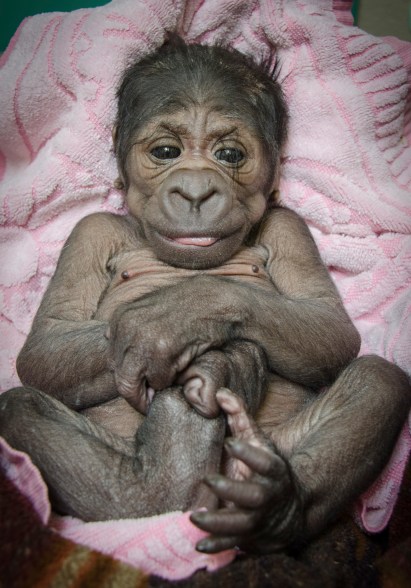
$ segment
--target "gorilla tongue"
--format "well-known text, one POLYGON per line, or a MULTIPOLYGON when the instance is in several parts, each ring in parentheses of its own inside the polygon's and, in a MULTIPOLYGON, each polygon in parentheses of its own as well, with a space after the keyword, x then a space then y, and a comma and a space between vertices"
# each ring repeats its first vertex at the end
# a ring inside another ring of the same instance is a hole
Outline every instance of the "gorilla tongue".
POLYGON ((218 239, 210 237, 182 237, 173 239, 177 243, 183 245, 193 246, 206 247, 213 245, 218 239))

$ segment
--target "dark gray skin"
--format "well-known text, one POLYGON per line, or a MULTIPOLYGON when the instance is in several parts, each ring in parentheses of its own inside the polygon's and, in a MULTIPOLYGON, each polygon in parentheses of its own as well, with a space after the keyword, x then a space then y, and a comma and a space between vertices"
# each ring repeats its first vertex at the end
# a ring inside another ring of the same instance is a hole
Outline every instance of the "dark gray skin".
MULTIPOLYGON (((192 521, 212 534, 197 545, 200 551, 213 552, 235 546, 258 553, 282 549, 315 536, 373 481, 387 461, 411 404, 409 380, 399 368, 377 356, 356 359, 360 341, 304 222, 290 210, 266 205, 277 184, 271 157, 249 119, 232 113, 233 96, 226 100, 219 90, 213 98, 197 90, 177 107, 160 109, 141 124, 121 165, 129 212, 125 217, 97 213, 81 221, 68 240, 18 361, 19 375, 26 388, 4 394, 0 400, 0 431, 13 446, 29 453, 47 481, 55 509, 90 520, 144 516, 175 509, 211 508, 192 515, 192 521), (226 421, 232 437, 224 443, 226 421), (329 384, 327 393, 318 391, 329 384)), ((124 130, 118 125, 114 142, 120 141, 124 130)))

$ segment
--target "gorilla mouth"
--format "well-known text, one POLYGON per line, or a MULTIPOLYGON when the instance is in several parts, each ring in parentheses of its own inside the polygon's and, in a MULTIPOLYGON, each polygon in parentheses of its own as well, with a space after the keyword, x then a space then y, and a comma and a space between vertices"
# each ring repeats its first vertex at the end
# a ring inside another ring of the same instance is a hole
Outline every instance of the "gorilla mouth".
POLYGON ((152 228, 150 234, 151 243, 158 259, 175 267, 181 267, 193 269, 203 269, 216 266, 228 259, 236 252, 241 243, 242 233, 238 230, 227 234, 215 235, 213 237, 211 230, 208 235, 194 233, 190 235, 184 232, 167 235, 152 228))
POLYGON ((185 246, 208 247, 216 243, 219 239, 211 237, 180 237, 176 238, 168 239, 177 244, 185 246))

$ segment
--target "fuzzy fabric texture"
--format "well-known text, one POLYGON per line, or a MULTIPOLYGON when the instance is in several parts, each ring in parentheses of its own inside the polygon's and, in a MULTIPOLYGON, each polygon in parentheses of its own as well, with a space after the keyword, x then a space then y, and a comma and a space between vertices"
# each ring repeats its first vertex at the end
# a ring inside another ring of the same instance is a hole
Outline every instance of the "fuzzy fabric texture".
POLYGON ((211 572, 231 562, 236 553, 232 550, 213 555, 201 554, 195 550, 196 543, 207 535, 192 524, 189 519, 189 513, 178 512, 132 520, 85 523, 73 517, 61 517, 51 513, 47 489, 40 473, 25 453, 17 451, 10 447, 4 439, 0 438, 0 470, 3 474, 29 502, 40 523, 48 526, 50 530, 75 543, 79 543, 106 555, 114 555, 116 559, 134 566, 144 571, 171 580, 177 580, 191 576, 197 569, 205 569, 211 572))
MULTIPOLYGON (((315 0, 153 0, 114 0, 105 6, 66 13, 41 14, 24 20, 0 61, 0 224, 2 263, 0 269, 0 383, 2 391, 19 383, 14 363, 58 258, 61 247, 77 220, 99 209, 123 214, 123 195, 113 187, 118 172, 111 148, 111 129, 115 115, 115 91, 120 73, 132 56, 142 56, 162 43, 166 30, 177 31, 189 41, 212 43, 221 40, 257 57, 267 56, 269 47, 276 45, 281 65, 281 77, 290 109, 290 137, 282 163, 281 200, 305 218, 350 314, 362 336, 362 353, 378 353, 410 372, 411 189, 410 44, 393 39, 378 39, 352 26, 349 1, 315 0)), ((360 501, 356 510, 365 530, 378 531, 388 524, 411 445, 410 420, 405 426, 392 459, 381 477, 360 501)), ((125 538, 123 521, 106 523, 107 550, 116 556, 132 553, 139 522, 133 532, 125 538)), ((104 551, 104 541, 90 524, 65 519, 57 524, 59 532, 104 551)), ((179 578, 208 563, 195 561, 189 572, 183 565, 171 572, 164 563, 163 577, 179 578)), ((18 465, 3 459, 2 467, 18 481, 18 465)), ((188 523, 186 531, 191 543, 189 559, 195 557, 195 538, 188 523)), ((151 572, 143 549, 141 562, 131 562, 151 572)))

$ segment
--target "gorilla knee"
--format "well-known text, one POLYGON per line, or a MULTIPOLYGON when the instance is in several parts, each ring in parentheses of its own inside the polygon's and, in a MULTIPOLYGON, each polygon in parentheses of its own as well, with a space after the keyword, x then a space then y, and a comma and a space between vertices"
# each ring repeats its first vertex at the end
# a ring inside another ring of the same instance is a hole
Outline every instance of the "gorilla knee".
POLYGON ((13 419, 14 416, 19 414, 23 410, 27 403, 31 403, 31 399, 35 392, 31 389, 21 387, 8 390, 0 395, 0 423, 2 423, 9 419, 13 419))
POLYGON ((34 390, 23 388, 15 388, 0 394, 0 434, 8 441, 13 444, 13 439, 16 434, 24 425, 24 416, 27 412, 27 408, 32 404, 32 398, 35 393, 34 390))
POLYGON ((13 444, 23 437, 27 437, 27 431, 42 427, 46 422, 62 420, 65 414, 70 415, 72 411, 68 409, 61 403, 55 399, 44 393, 35 389, 27 387, 20 387, 9 390, 0 396, 0 434, 13 444))
POLYGON ((399 387, 405 390, 410 390, 410 382, 408 376, 403 370, 393 363, 383 358, 376 355, 365 355, 358 358, 352 362, 351 367, 354 371, 358 370, 362 378, 367 379, 375 380, 382 383, 387 383, 387 385, 399 387))

